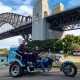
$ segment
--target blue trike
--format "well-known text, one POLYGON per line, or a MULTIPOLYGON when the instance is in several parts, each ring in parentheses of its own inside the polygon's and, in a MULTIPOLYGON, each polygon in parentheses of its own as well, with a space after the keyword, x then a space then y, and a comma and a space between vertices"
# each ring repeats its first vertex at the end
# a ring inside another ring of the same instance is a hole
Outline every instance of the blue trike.
MULTIPOLYGON (((54 62, 60 67, 60 71, 64 71, 63 72, 66 76, 73 77, 77 74, 77 68, 74 64, 74 63, 70 61, 66 61, 62 63, 60 60, 60 56, 55 54, 54 56, 54 54, 50 54, 50 56, 46 57, 45 56, 42 60, 44 64, 45 67, 48 71, 51 70, 52 66, 53 61, 54 62)), ((17 48, 13 49, 13 50, 9 55, 8 53, 8 58, 7 65, 10 65, 9 70, 10 75, 13 77, 18 77, 22 76, 25 70, 28 71, 27 68, 27 66, 22 58, 22 56, 21 56, 16 52, 17 48)), ((30 72, 34 72, 35 68, 37 71, 37 68, 40 68, 41 70, 41 68, 40 64, 36 63, 32 64, 34 65, 29 66, 30 70, 30 72)))

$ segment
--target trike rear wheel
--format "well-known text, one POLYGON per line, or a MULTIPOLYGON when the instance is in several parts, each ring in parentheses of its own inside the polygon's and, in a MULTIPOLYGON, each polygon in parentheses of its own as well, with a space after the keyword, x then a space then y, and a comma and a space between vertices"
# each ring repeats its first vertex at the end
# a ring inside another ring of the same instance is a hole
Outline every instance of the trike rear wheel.
POLYGON ((22 76, 23 72, 23 70, 19 63, 15 62, 11 64, 9 70, 10 75, 13 77, 18 77, 22 76))

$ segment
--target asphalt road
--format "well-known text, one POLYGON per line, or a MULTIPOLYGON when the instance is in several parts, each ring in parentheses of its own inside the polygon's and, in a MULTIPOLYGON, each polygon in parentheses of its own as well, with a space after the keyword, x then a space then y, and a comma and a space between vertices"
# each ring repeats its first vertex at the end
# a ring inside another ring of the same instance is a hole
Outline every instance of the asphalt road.
POLYGON ((69 77, 65 76, 62 72, 56 71, 58 72, 54 72, 44 73, 40 72, 29 74, 24 75, 21 77, 17 78, 13 78, 9 76, 8 77, 4 77, 0 78, 0 80, 80 80, 80 72, 78 72, 78 74, 74 77, 69 77))

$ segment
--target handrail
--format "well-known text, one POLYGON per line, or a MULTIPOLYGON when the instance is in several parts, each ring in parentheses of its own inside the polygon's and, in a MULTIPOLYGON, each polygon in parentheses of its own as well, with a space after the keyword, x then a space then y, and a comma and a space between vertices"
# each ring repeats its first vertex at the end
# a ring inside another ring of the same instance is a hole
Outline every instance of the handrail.
POLYGON ((22 56, 17 53, 15 53, 16 55, 15 54, 15 58, 17 54, 22 60, 22 56))

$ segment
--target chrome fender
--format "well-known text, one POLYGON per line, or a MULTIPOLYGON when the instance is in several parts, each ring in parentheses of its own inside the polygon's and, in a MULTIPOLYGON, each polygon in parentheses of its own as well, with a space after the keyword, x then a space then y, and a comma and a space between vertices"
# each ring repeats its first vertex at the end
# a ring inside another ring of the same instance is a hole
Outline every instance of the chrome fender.
POLYGON ((73 62, 71 61, 66 61, 62 63, 60 67, 60 71, 63 71, 63 69, 66 63, 67 64, 73 64, 73 62))

